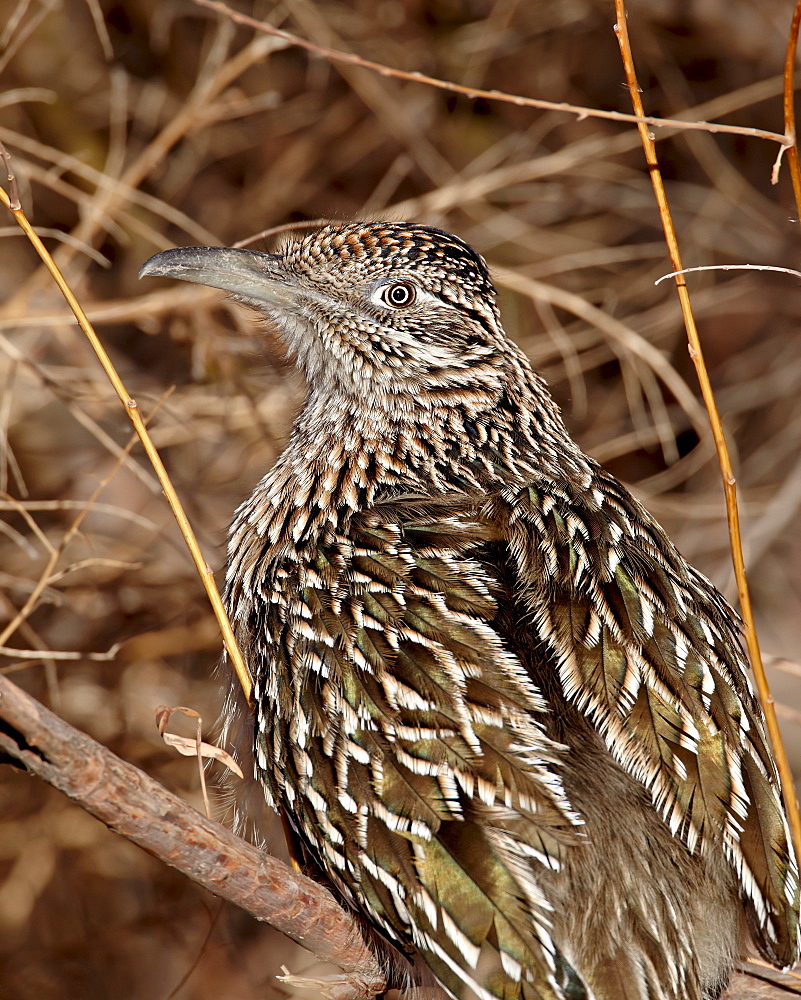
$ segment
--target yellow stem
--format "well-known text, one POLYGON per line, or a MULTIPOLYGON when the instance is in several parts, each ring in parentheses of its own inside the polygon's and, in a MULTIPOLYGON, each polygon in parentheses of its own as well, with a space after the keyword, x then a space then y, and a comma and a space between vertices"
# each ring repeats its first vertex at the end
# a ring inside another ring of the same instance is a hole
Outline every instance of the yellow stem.
POLYGON ((90 342, 127 413, 154 469, 195 564, 221 630, 225 647, 246 697, 249 701, 253 682, 237 644, 210 567, 203 556, 193 531, 160 457, 147 430, 136 401, 130 396, 86 315, 50 254, 30 224, 21 208, 13 207, 6 191, 0 187, 0 197, 36 250, 73 312, 80 327, 90 342))
MULTIPOLYGON (((684 274, 677 274, 674 278, 688 338, 689 352, 695 367, 714 438, 724 486, 731 550, 745 632, 746 643, 778 770, 796 855, 801 861, 801 818, 791 772, 779 729, 774 703, 765 672, 758 641, 744 563, 735 480, 721 420, 705 364, 700 340, 692 311, 684 274)), ((655 143, 646 125, 637 123, 670 256, 673 271, 682 271, 682 265, 675 231, 656 154, 655 143)), ((635 115, 643 117, 643 107, 628 36, 624 0, 615 0, 617 22, 615 26, 635 115)))

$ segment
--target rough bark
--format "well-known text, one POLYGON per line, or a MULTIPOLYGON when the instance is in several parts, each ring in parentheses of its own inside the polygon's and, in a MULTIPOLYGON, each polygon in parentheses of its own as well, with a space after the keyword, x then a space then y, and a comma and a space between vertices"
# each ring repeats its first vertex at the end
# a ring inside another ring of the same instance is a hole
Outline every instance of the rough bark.
POLYGON ((341 982, 326 982, 326 991, 341 999, 372 996, 386 989, 385 976, 351 916, 342 909, 326 889, 207 818, 144 773, 70 725, 20 689, 7 678, 0 675, 0 751, 64 793, 106 825, 220 897, 229 900, 309 949, 319 958, 339 966, 346 973, 341 982))

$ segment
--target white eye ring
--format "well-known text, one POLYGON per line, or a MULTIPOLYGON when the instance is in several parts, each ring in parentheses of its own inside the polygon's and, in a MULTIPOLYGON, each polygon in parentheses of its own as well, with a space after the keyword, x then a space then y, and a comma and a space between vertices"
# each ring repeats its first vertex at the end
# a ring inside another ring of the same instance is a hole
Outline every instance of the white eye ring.
POLYGON ((378 300, 379 303, 395 309, 407 307, 414 303, 417 295, 416 285, 406 281, 399 281, 385 284, 378 289, 374 295, 374 300, 378 300))

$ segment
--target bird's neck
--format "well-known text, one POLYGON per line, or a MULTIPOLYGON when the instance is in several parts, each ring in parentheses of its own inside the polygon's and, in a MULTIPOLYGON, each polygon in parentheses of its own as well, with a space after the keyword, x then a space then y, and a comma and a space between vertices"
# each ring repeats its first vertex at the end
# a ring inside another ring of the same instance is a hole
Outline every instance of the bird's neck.
POLYGON ((478 493, 504 485, 519 484, 548 469, 553 469, 561 456, 571 460, 580 454, 571 441, 545 388, 538 385, 536 396, 516 385, 498 393, 464 392, 455 400, 415 398, 411 407, 400 400, 394 406, 339 394, 334 399, 311 391, 295 423, 289 442, 276 464, 237 513, 231 532, 231 552, 241 545, 246 535, 262 549, 284 547, 286 556, 326 534, 342 530, 353 513, 368 507, 379 497, 393 492, 437 494, 452 491, 478 493))

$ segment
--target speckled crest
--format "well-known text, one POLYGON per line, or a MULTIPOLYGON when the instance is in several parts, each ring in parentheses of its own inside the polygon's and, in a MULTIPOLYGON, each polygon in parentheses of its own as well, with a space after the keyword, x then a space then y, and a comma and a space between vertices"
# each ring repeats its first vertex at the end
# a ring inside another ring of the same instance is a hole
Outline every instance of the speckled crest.
POLYGON ((340 268, 355 269, 363 277, 372 263, 377 271, 385 272, 388 264, 399 270, 413 269, 415 273, 433 287, 440 287, 443 281, 456 284, 474 296, 494 298, 495 293, 486 263, 478 253, 457 237, 435 228, 420 225, 364 222, 340 226, 326 226, 283 250, 285 257, 297 266, 315 270, 334 260, 340 268))

